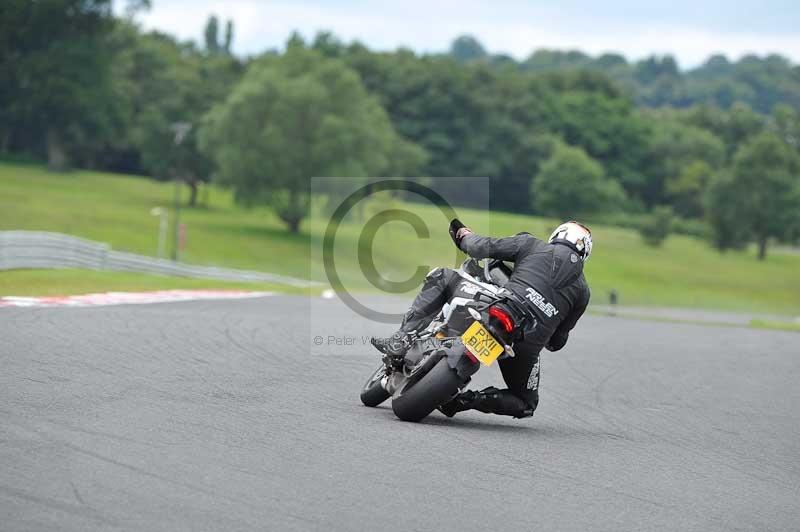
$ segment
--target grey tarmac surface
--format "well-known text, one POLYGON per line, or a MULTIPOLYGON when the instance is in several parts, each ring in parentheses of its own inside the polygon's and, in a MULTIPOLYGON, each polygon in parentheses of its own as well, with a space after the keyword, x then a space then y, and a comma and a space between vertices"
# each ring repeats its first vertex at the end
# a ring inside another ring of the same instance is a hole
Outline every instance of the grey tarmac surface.
MULTIPOLYGON (((420 425, 397 421, 388 405, 373 409, 361 406, 357 392, 379 359, 363 342, 368 335, 392 331, 356 316, 336 301, 280 296, 263 299, 74 309, 1 309, 0 323, 0 530, 565 530, 726 530, 800 530, 800 334, 586 316, 563 352, 542 354, 541 404, 534 417, 523 421, 469 412, 448 420, 436 412, 420 425)), ((478 373, 475 388, 501 383, 496 367, 478 373)), ((374 301, 396 307, 396 300, 374 301)))

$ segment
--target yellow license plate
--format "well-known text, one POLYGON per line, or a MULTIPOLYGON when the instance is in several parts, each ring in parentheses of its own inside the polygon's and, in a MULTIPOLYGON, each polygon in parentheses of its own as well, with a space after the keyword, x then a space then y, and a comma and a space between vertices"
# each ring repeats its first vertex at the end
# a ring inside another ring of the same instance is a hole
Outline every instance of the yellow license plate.
POLYGON ((475 357, 486 366, 490 366, 499 356, 504 351, 504 347, 495 339, 481 323, 476 321, 467 330, 461 337, 464 344, 475 357))

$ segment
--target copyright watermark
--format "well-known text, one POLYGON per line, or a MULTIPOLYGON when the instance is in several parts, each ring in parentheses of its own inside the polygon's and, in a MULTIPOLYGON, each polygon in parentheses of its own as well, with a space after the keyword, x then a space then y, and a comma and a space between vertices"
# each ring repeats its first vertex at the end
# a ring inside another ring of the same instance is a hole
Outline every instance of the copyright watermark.
POLYGON ((342 335, 332 335, 317 335, 313 336, 313 344, 316 346, 371 346, 371 336, 362 335, 358 336, 342 335))
MULTIPOLYGON (((315 202, 312 215, 323 223, 322 238, 311 242, 312 277, 325 279, 346 310, 374 323, 400 325, 405 312, 430 271, 437 267, 457 268, 465 258, 452 244, 447 229, 452 218, 465 218, 458 213, 465 205, 472 209, 489 211, 489 178, 455 178, 389 178, 313 178, 311 192, 315 202)), ((312 344, 316 346, 369 346, 369 336, 357 334, 314 335, 312 344)), ((312 303, 312 323, 318 324, 327 319, 328 306, 324 311, 312 303)), ((361 320, 361 330, 372 328, 361 320)))

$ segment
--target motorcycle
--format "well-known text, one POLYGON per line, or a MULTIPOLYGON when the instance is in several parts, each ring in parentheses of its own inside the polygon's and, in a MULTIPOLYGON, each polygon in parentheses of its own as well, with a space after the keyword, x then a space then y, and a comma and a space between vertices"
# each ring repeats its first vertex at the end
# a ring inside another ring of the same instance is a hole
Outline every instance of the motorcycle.
POLYGON ((535 324, 536 317, 522 300, 504 288, 512 272, 511 267, 502 261, 486 259, 482 266, 479 260, 468 258, 456 272, 461 278, 459 285, 434 319, 424 330, 412 333, 409 347, 401 364, 384 355, 381 364, 365 383, 360 396, 362 403, 369 407, 376 407, 391 397, 393 412, 400 420, 418 422, 462 391, 481 366, 491 366, 496 360, 514 356, 513 343, 530 324, 535 324))

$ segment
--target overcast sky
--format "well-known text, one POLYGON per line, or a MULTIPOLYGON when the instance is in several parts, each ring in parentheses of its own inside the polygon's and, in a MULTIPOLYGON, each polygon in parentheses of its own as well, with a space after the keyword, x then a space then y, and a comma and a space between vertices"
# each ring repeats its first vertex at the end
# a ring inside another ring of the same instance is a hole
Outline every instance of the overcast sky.
POLYGON ((644 0, 581 1, 577 0, 405 0, 401 1, 327 0, 292 1, 288 0, 152 0, 154 8, 138 17, 145 27, 166 31, 184 39, 201 40, 204 23, 211 13, 235 22, 234 50, 238 54, 255 54, 270 48, 281 48, 293 29, 310 38, 319 30, 330 30, 345 41, 356 39, 375 49, 386 50, 404 46, 422 52, 443 52, 457 35, 470 34, 478 38, 489 51, 507 53, 521 60, 536 48, 578 49, 593 54, 615 50, 634 60, 652 54, 672 53, 684 69, 696 66, 713 53, 722 52, 735 59, 746 53, 780 53, 800 63, 800 0, 674 0, 667 2, 648 2, 644 0))

